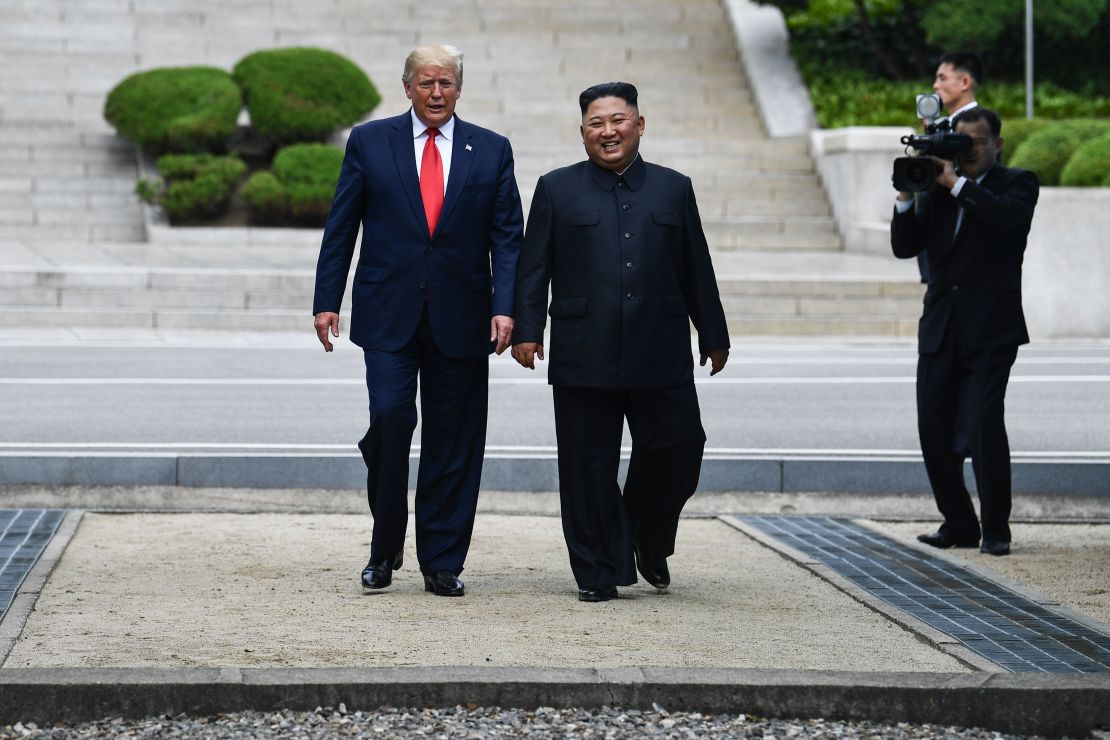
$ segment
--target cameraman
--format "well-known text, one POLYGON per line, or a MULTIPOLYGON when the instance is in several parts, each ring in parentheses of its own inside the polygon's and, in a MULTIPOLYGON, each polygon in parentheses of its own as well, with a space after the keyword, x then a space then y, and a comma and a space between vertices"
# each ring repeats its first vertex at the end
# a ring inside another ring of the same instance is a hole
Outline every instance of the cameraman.
MULTIPOLYGON (((941 56, 934 79, 933 90, 939 97, 944 110, 948 112, 948 116, 940 118, 932 122, 923 120, 923 124, 927 132, 931 125, 941 129, 954 127, 955 120, 960 114, 977 106, 977 91, 983 79, 983 65, 981 59, 972 52, 951 52, 941 56)), ((930 276, 926 251, 918 255, 918 265, 922 283, 928 283, 930 276)))
POLYGON ((918 540, 934 547, 976 547, 982 534, 981 552, 1004 556, 1010 549, 1011 473, 1009 447, 1004 422, 1004 398, 1010 371, 1020 345, 1029 341, 1021 304, 1021 270, 1026 241, 1039 191, 1038 179, 1032 172, 1006 168, 995 161, 1002 147, 1001 122, 996 112, 979 107, 961 113, 955 131, 970 136, 973 148, 950 161, 935 159, 940 170, 931 192, 918 194, 915 209, 913 192, 899 192, 891 227, 892 252, 899 258, 911 258, 927 248, 931 276, 919 325, 917 384, 918 429, 924 461, 937 506, 945 521, 936 533, 919 535, 918 540), (981 508, 981 528, 964 481, 963 463, 970 452, 981 508))

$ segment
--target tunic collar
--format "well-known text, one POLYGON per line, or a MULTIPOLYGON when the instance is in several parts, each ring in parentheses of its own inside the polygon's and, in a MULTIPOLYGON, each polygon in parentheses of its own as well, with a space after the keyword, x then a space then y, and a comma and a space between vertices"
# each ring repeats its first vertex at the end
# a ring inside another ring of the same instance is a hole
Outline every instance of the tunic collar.
POLYGON ((612 192, 620 179, 630 191, 639 191, 646 178, 646 165, 637 152, 636 158, 626 169, 622 175, 618 175, 615 171, 605 169, 588 160, 587 165, 592 177, 599 187, 608 192, 612 192))

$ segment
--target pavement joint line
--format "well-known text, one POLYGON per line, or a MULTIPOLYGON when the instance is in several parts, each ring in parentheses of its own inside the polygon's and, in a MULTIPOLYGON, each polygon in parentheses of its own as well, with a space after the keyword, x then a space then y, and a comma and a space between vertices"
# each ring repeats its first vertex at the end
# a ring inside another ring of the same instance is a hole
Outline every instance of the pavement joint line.
POLYGON ((950 656, 963 665, 976 671, 991 673, 1007 672, 1002 666, 979 655, 965 646, 953 637, 874 595, 822 562, 816 560, 774 537, 750 525, 735 515, 721 515, 718 519, 783 557, 801 566, 859 603, 901 627, 919 640, 950 656))
POLYGON ((742 712, 757 716, 913 722, 976 727, 1013 733, 1081 736, 1110 722, 1109 676, 1102 674, 877 673, 735 668, 628 667, 615 669, 459 666, 417 668, 307 668, 303 667, 178 669, 0 668, 0 724, 78 722, 113 716, 135 717, 183 713, 202 715, 245 710, 306 710, 345 703, 349 708, 365 710, 385 706, 448 707, 466 705, 513 707, 650 707, 654 702, 672 711, 742 712))
POLYGON ((19 586, 11 604, 0 620, 0 669, 1 671, 33 610, 41 591, 73 537, 84 514, 84 510, 68 510, 51 539, 19 586))
MULTIPOLYGON (((1110 626, 1073 608, 1062 605, 1059 600, 1047 596, 1026 585, 1020 584, 1004 575, 978 563, 960 558, 956 555, 945 550, 930 547, 917 541, 900 541, 900 544, 932 557, 963 568, 983 578, 990 580, 1031 601, 1110 638, 1110 626)), ((863 518, 850 520, 859 526, 884 537, 889 536, 878 528, 872 520, 863 518)), ((1035 523, 1044 524, 1049 522, 1038 519, 1035 523)))

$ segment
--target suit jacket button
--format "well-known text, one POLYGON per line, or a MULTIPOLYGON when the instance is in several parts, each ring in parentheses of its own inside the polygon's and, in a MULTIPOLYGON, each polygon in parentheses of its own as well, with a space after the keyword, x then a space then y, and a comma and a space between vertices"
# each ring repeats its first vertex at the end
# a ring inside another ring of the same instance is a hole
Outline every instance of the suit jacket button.
POLYGON ((630 291, 628 294, 627 292, 626 298, 630 300, 633 298, 633 295, 630 291))
POLYGON ((632 237, 632 234, 628 232, 627 232, 624 234, 624 238, 629 239, 632 237))
POLYGON ((421 281, 419 284, 419 288, 423 289, 424 288, 426 287, 426 283, 425 281, 421 281))
POLYGON ((954 285, 952 288, 953 292, 958 291, 958 285, 954 285))
POLYGON ((623 204, 621 209, 626 211, 629 210, 630 206, 629 204, 623 204))

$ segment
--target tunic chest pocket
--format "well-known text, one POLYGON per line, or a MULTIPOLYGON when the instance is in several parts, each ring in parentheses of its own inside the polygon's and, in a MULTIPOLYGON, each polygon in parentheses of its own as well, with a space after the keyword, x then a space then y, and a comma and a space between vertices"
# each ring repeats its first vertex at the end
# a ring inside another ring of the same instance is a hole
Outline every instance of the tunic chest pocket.
POLYGON ((571 226, 594 226, 600 223, 600 211, 578 210, 580 211, 571 211, 566 214, 565 219, 567 224, 571 226))
POLYGON ((679 214, 674 211, 652 211, 652 219, 655 224, 665 226, 677 228, 681 226, 681 220, 679 214))

